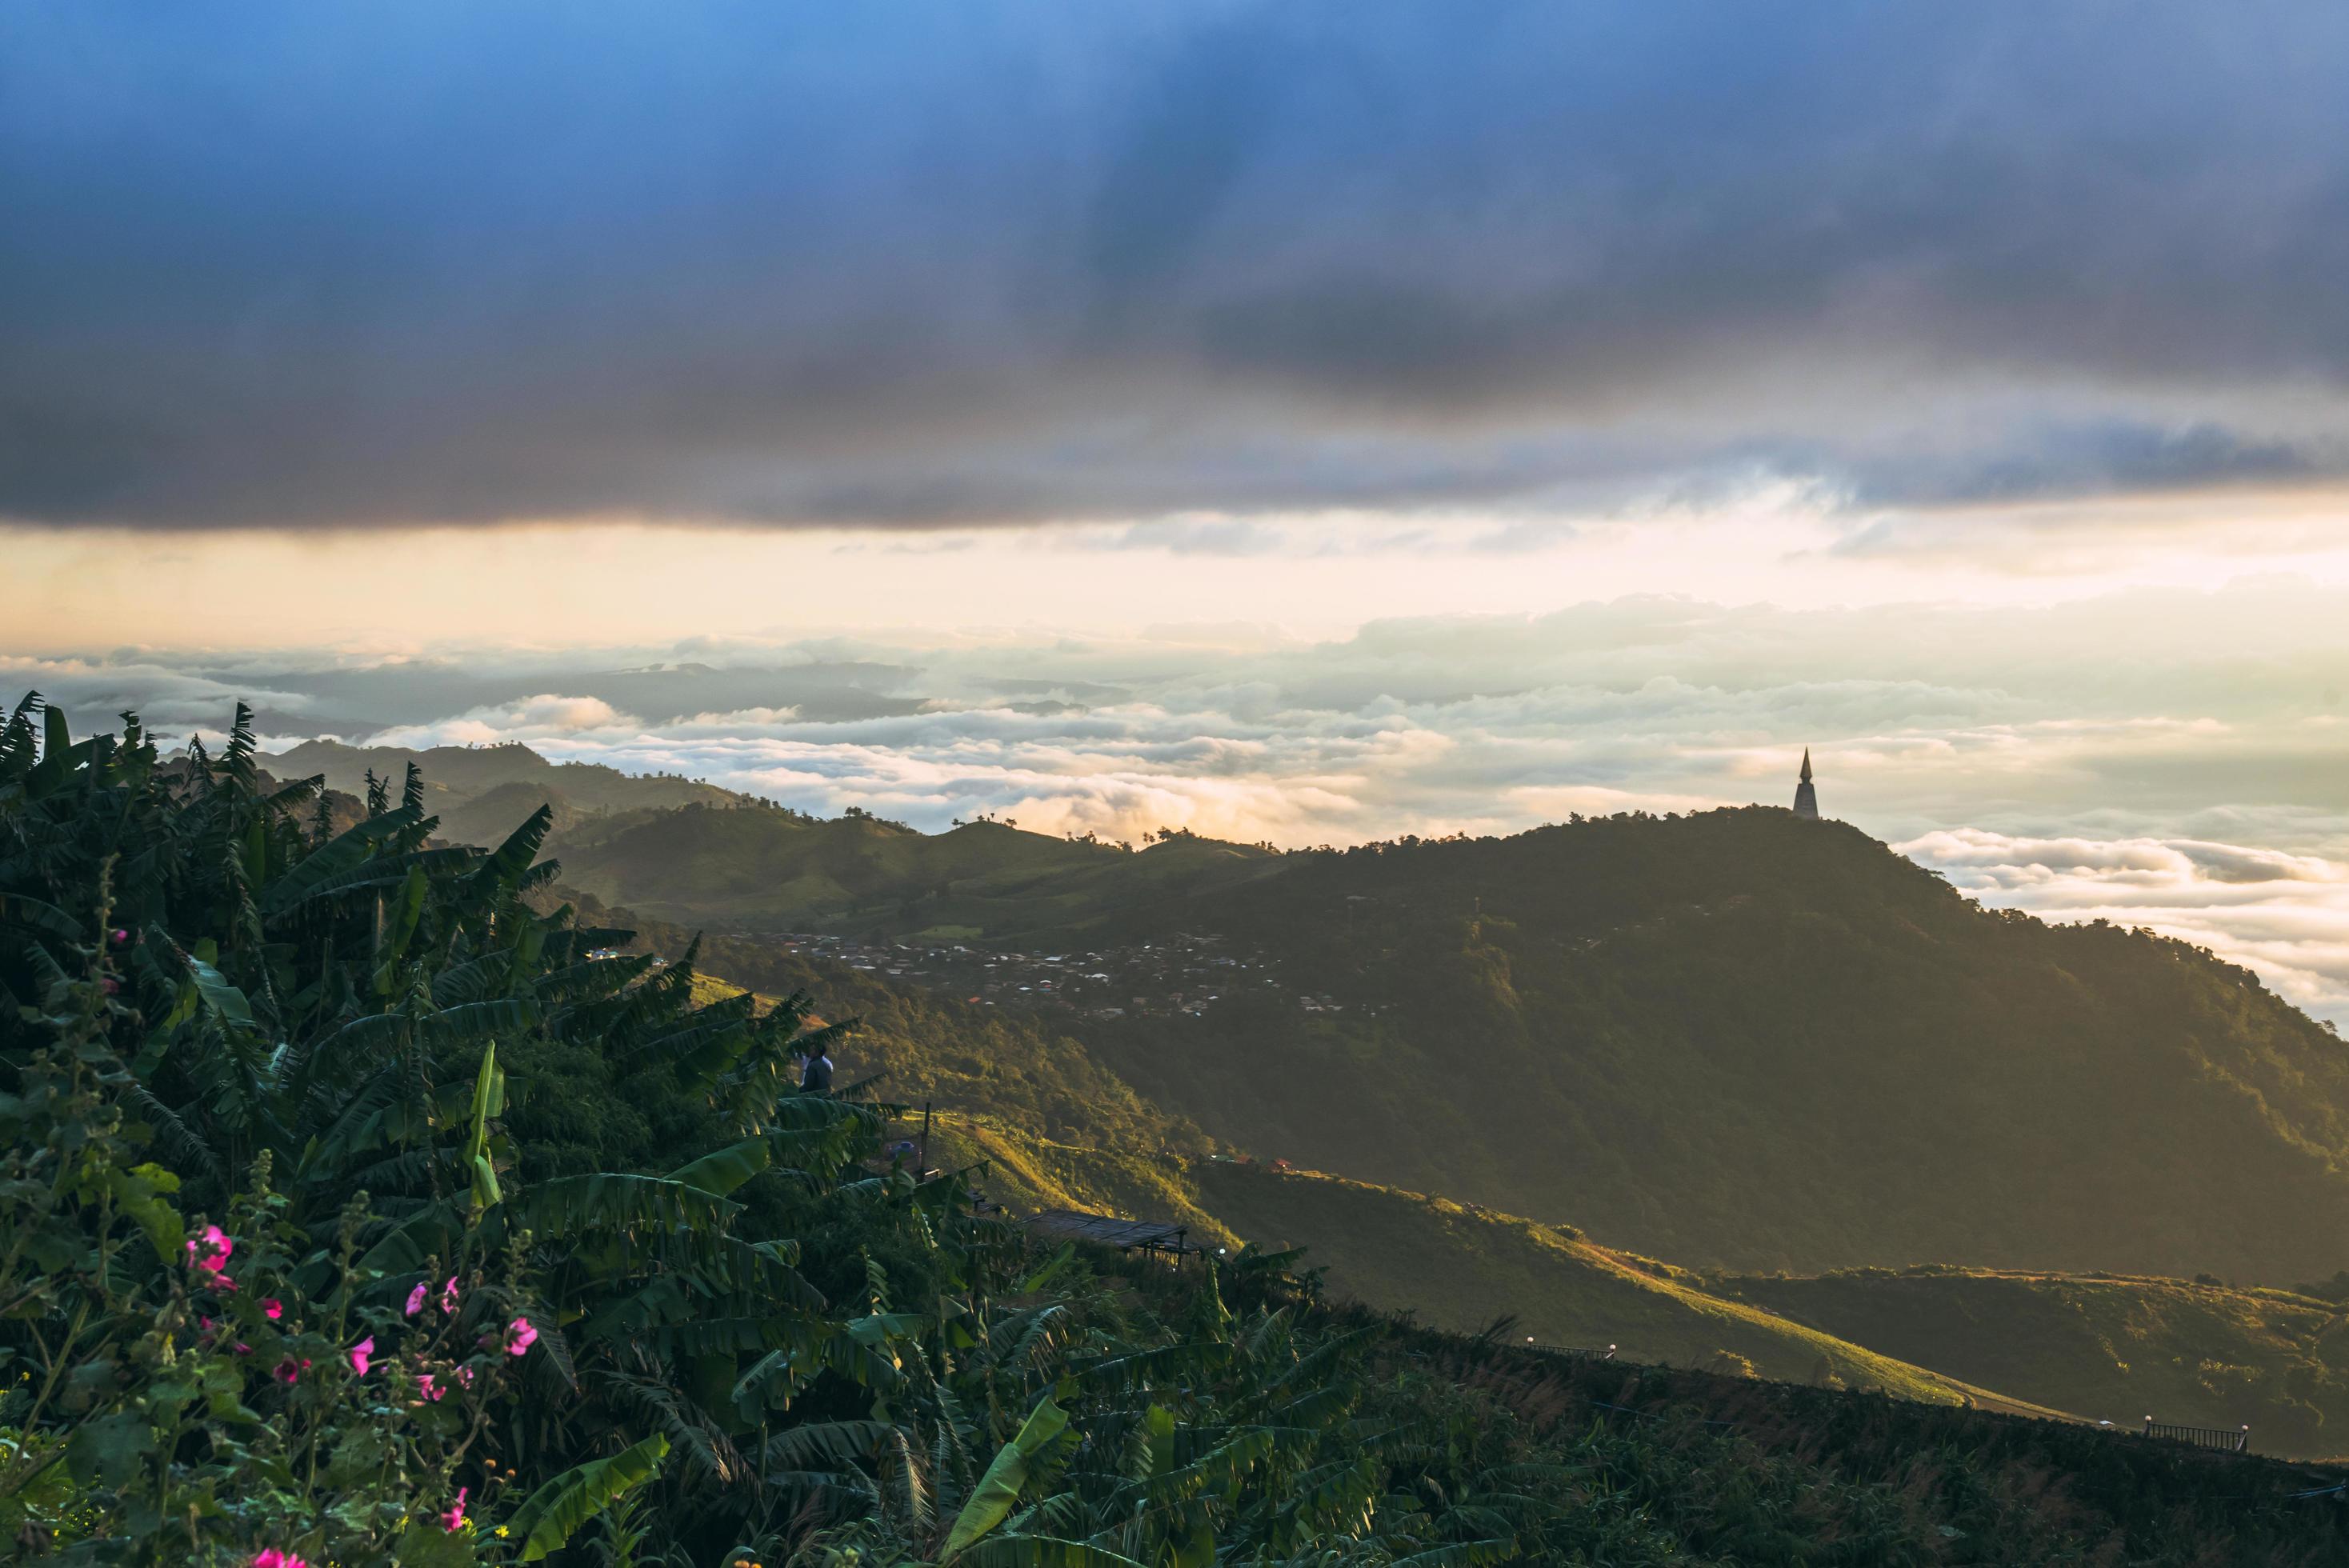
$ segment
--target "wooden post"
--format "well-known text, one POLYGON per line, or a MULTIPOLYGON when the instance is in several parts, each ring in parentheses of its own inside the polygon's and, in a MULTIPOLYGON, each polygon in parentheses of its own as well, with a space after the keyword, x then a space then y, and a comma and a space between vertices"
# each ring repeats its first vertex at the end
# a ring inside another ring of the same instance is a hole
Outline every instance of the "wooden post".
POLYGON ((919 1168, 917 1171, 917 1180, 926 1179, 929 1167, 928 1151, 932 1117, 932 1102, 926 1100, 919 1153, 919 1168))

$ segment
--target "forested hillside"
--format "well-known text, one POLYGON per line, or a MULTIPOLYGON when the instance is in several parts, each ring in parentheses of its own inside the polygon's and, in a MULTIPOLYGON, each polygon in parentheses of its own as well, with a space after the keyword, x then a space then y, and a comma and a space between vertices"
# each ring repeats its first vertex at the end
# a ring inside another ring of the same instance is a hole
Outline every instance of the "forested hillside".
POLYGON ((1541 830, 1514 838, 1290 857, 1281 876, 1201 902, 1194 923, 1280 954, 1299 988, 1348 996, 1351 1011, 1301 1018, 1259 1000, 1198 1019, 1126 1020, 1099 1032, 1101 1052, 1140 1087, 1224 1139, 1330 1169, 1539 1215, 1559 1213, 1614 1240, 1686 1263, 1793 1269, 1934 1261, 2291 1280, 2330 1275, 2349 1230, 2349 1048, 2242 971, 2177 943, 2104 926, 2058 927, 1983 910, 1854 829, 1756 808, 1677 820, 1621 819, 1541 830))
POLYGON ((1982 909, 1853 828, 1758 807, 1676 818, 1614 817, 1516 835, 1284 854, 1178 835, 1137 852, 980 823, 933 836, 864 817, 821 822, 751 808, 633 811, 580 820, 555 841, 568 881, 646 915, 729 929, 829 930, 978 943, 1139 944, 1186 932, 1216 934, 1278 983, 1145 1013, 1064 1015, 1044 1024, 1151 1099, 1229 1144, 1381 1183, 1574 1221, 1615 1242, 1696 1266, 1814 1271, 1924 1262, 2290 1280, 2334 1273, 2349 1227, 2349 1049, 2248 974, 2178 943, 2106 926, 2062 927, 1982 909))
MULTIPOLYGON (((1203 1244, 1304 1246, 1333 1294, 1471 1331, 1506 1315, 1543 1343, 1619 1346, 1625 1357, 2021 1409, 2044 1408, 2126 1421, 2152 1411, 2175 1423, 2253 1428, 2261 1451, 2312 1457, 2349 1453, 2349 1315, 2329 1296, 2161 1277, 1994 1273, 1944 1264, 1809 1276, 1713 1276, 1624 1252, 1568 1225, 1301 1170, 1284 1171, 1214 1156, 1197 1130, 1143 1099, 1071 1037, 1046 1033, 1042 1015, 1010 1014, 941 1000, 846 965, 754 941, 718 938, 698 944, 704 967, 747 975, 777 997, 806 988, 861 1020, 834 1053, 851 1074, 882 1073, 905 1094, 939 1105, 932 1157, 949 1163, 987 1163, 986 1191, 1019 1212, 1070 1206, 1184 1222, 1203 1244)), ((649 951, 691 951, 690 933, 582 901, 597 922, 635 926, 649 951)))
POLYGON ((2218 1465, 2163 1446, 1887 1398, 1622 1366, 1572 1365, 1326 1306, 1292 1258, 1251 1254, 1184 1270, 1031 1248, 1015 1228, 973 1209, 961 1174, 927 1179, 886 1151, 881 1107, 794 1090, 788 1058, 828 1038, 810 998, 701 1000, 691 965, 613 954, 630 936, 533 903, 553 880, 540 813, 489 850, 435 845, 422 791, 369 791, 361 822, 338 831, 314 779, 264 789, 242 714, 223 755, 166 768, 140 728, 82 739, 27 701, 0 731, 1 1139, 0 1528, 21 1550, 78 1563, 461 1567, 528 1562, 1140 1567, 1191 1563, 1622 1563, 2052 1562, 2321 1563, 2344 1548, 2340 1510, 2308 1503, 2328 1479, 2255 1459, 2218 1465))

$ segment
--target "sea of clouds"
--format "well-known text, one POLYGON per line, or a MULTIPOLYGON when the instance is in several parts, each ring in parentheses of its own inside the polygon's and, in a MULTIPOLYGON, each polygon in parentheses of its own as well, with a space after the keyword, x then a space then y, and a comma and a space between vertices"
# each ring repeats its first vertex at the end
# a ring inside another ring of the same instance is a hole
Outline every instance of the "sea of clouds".
POLYGON ((0 658, 0 678, 68 706, 79 728, 134 706, 164 734, 218 733, 242 697, 274 746, 316 735, 412 747, 523 741, 553 758, 690 775, 827 815, 854 806, 931 830, 986 812, 1031 830, 1135 839, 1163 825, 1287 846, 1453 832, 1498 833, 1579 814, 1789 801, 1803 748, 1813 750, 1823 808, 1936 869, 1974 897, 2060 920, 2106 919, 2176 934, 2230 955, 2321 1016, 2349 1017, 2349 617, 2333 592, 2275 583, 2207 595, 2127 594, 2054 610, 1903 606, 1800 613, 1650 597, 1578 606, 1551 615, 1385 621, 1322 641, 1248 626, 1166 627, 1116 639, 1021 634, 694 642, 655 648, 530 651, 471 648, 396 657, 123 651, 76 659, 0 658))

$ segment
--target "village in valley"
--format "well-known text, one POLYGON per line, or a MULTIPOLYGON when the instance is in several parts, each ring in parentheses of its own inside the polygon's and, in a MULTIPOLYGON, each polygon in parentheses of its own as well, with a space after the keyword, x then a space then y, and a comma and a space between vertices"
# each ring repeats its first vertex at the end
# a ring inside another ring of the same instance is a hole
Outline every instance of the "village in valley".
POLYGON ((740 933, 739 939, 772 943, 794 951, 981 1006, 1027 1011, 1066 1009, 1086 1017, 1203 1016, 1239 997, 1287 997, 1304 1014, 1340 1013, 1347 1006, 1329 995, 1299 993, 1284 982, 1274 961, 1255 949, 1238 948, 1218 935, 1178 934, 1164 941, 1089 949, 1014 952, 936 940, 870 941, 828 934, 740 933))

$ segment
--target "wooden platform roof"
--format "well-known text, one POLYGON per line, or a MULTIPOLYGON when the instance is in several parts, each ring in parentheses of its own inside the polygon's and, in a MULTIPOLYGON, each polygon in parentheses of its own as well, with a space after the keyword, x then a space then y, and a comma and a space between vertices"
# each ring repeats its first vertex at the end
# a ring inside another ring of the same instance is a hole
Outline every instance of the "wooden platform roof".
POLYGON ((1025 1222, 1031 1233, 1059 1240, 1070 1240, 1128 1250, 1138 1249, 1175 1253, 1200 1251, 1186 1243, 1187 1226, 1162 1221, 1136 1221, 1075 1211, 1056 1210, 1039 1212, 1025 1222))

